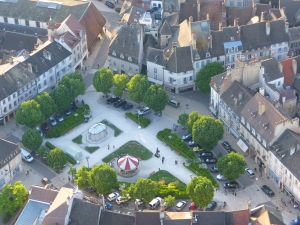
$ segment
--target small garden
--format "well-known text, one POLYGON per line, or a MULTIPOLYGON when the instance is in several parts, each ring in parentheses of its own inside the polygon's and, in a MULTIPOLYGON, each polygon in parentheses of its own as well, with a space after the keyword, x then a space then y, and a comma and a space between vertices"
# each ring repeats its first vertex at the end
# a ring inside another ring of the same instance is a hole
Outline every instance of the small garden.
POLYGON ((122 131, 113 124, 109 122, 106 120, 102 120, 101 123, 102 123, 114 130, 114 137, 116 137, 122 133, 122 131))
MULTIPOLYGON (((70 155, 65 153, 66 157, 67 157, 67 161, 73 165, 75 165, 77 163, 75 159, 71 156, 70 155)), ((52 150, 56 148, 56 146, 55 146, 51 143, 49 142, 47 142, 45 143, 46 147, 50 150, 48 153, 52 150)))
POLYGON ((136 114, 132 112, 128 112, 126 113, 125 113, 128 118, 129 118, 138 124, 143 128, 145 128, 151 123, 150 119, 146 118, 142 117, 144 116, 139 116, 136 114))
POLYGON ((146 160, 152 157, 153 153, 150 151, 145 147, 138 142, 136 141, 129 141, 118 149, 101 160, 106 163, 107 163, 111 161, 111 159, 120 157, 120 156, 128 154, 131 155, 135 156, 143 160, 146 160))

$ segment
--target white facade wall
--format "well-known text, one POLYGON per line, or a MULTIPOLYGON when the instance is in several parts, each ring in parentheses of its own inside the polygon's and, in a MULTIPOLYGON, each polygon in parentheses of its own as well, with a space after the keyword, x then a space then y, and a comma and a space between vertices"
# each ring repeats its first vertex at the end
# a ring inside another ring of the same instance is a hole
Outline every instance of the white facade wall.
POLYGON ((12 112, 17 108, 19 107, 18 96, 17 92, 14 92, 14 93, 4 99, 1 100, 0 105, 0 117, 3 117, 8 114, 12 112))
POLYGON ((156 7, 161 8, 162 8, 162 1, 151 1, 151 7, 150 8, 156 7))
POLYGON ((147 76, 152 78, 163 82, 164 74, 164 67, 160 65, 156 64, 152 62, 147 61, 147 76))
POLYGON ((21 155, 21 153, 20 153, 15 157, 6 165, 0 170, 0 189, 2 188, 12 180, 17 174, 23 171, 21 155))
MULTIPOLYGON (((15 18, 7 17, 0 16, 0 22, 4 23, 15 24, 26 26, 27 26, 26 24, 26 20, 22 19, 16 19, 16 20, 15 22, 15 18), (6 21, 7 19, 7 23, 6 21)), ((42 28, 47 29, 47 22, 33 21, 27 21, 29 22, 29 26, 32 27, 38 27, 42 28), (36 25, 40 24, 39 25, 39 26, 36 25)))
POLYGON ((280 60, 284 60, 288 57, 287 56, 289 49, 288 42, 281 42, 283 43, 274 44, 276 45, 271 45, 271 52, 274 58, 276 58, 279 62, 280 60))

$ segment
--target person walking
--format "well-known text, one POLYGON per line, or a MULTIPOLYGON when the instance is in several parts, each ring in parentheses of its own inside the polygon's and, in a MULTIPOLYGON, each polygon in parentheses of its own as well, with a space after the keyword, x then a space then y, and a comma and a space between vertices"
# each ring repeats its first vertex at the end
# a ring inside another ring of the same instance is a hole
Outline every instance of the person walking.
POLYGON ((107 147, 108 145, 108 151, 110 149, 110 145, 108 143, 107 147))
POLYGON ((70 181, 70 176, 68 176, 68 180, 70 181))
POLYGON ((113 144, 113 150, 115 150, 115 146, 113 144))
POLYGON ((190 178, 194 177, 193 176, 193 174, 190 174, 190 178))
POLYGON ((164 164, 165 157, 162 157, 162 164, 164 164))
POLYGON ((175 165, 179 164, 178 163, 177 158, 175 161, 175 165))
POLYGON ((29 171, 27 169, 27 175, 29 175, 29 171))

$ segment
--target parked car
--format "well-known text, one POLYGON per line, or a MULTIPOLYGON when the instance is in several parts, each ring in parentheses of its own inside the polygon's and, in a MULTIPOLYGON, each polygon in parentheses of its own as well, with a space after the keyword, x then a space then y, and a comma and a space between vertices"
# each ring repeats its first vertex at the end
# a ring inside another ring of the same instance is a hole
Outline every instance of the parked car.
POLYGON ((70 109, 65 111, 65 115, 68 116, 71 114, 71 110, 70 109))
POLYGON ((194 152, 201 152, 205 150, 203 147, 197 144, 193 149, 194 152))
POLYGON ((189 210, 193 210, 193 211, 197 209, 197 207, 195 203, 193 201, 189 206, 189 210))
POLYGON ((227 153, 235 152, 236 154, 236 150, 235 150, 231 148, 231 149, 226 150, 229 152, 227 153))
POLYGON ((63 116, 59 113, 57 115, 57 119, 60 123, 61 122, 64 120, 63 116))
POLYGON ((256 177, 255 176, 254 172, 250 169, 249 168, 245 168, 246 175, 247 173, 250 178, 256 177))
POLYGON ((158 197, 157 197, 153 199, 152 199, 150 203, 148 204, 148 208, 154 210, 160 205, 162 198, 158 197))
POLYGON ((188 145, 191 147, 200 146, 201 149, 201 146, 197 144, 194 140, 192 140, 188 142, 188 145))
POLYGON ((42 129, 45 133, 49 132, 50 129, 48 123, 46 122, 42 124, 42 129))
POLYGON ((110 194, 109 194, 107 198, 108 201, 112 201, 116 199, 116 198, 120 196, 118 192, 114 192, 110 194))
POLYGON ((115 8, 115 11, 119 13, 120 13, 121 9, 122 8, 115 8))
POLYGON ((73 102, 71 108, 74 112, 75 111, 79 108, 78 107, 75 102, 73 102))
POLYGON ((121 107, 127 104, 127 101, 124 99, 119 99, 118 101, 114 103, 114 107, 117 108, 121 107))
POLYGON ((206 207, 205 211, 213 211, 217 205, 218 204, 214 201, 213 201, 206 207))
POLYGON ((106 209, 111 210, 112 208, 112 204, 108 203, 110 202, 105 201, 105 207, 106 209))
POLYGON ((227 151, 231 149, 231 145, 226 141, 224 141, 221 143, 222 145, 227 151))
POLYGON ((131 198, 128 193, 126 196, 120 196, 116 198, 116 203, 119 204, 124 203, 130 200, 131 198))
POLYGON ((130 103, 125 104, 122 108, 124 110, 125 110, 133 108, 133 105, 130 103))
POLYGON ((190 134, 185 134, 187 135, 183 135, 182 138, 183 141, 188 141, 192 140, 192 135, 190 134))
POLYGON ((143 198, 141 199, 136 199, 135 203, 139 206, 143 204, 144 203, 144 199, 143 198))
POLYGON ((239 184, 235 181, 230 181, 232 182, 228 182, 224 183, 224 188, 227 189, 238 189, 239 188, 239 184))
POLYGON ((151 111, 149 107, 144 107, 143 109, 139 110, 138 109, 138 113, 137 111, 138 115, 142 116, 143 115, 149 114, 151 111))
POLYGON ((53 116, 52 115, 49 119, 50 123, 52 126, 56 126, 57 124, 57 122, 53 116))
POLYGON ((300 217, 298 216, 297 215, 297 219, 293 220, 290 221, 290 225, 300 225, 300 217))
POLYGON ((265 192, 269 197, 273 197, 274 196, 274 192, 266 185, 263 185, 261 188, 263 192, 265 192))
POLYGON ((180 107, 180 102, 177 101, 173 99, 170 99, 168 103, 168 105, 172 106, 176 108, 180 107))
POLYGON ((41 180, 42 184, 47 185, 53 186, 53 185, 50 179, 46 178, 44 178, 41 180))
POLYGON ((206 158, 205 160, 204 158, 204 163, 209 164, 213 164, 217 163, 218 159, 217 161, 217 158, 206 158))
POLYGON ((177 211, 181 211, 186 205, 188 203, 185 201, 179 201, 176 205, 176 209, 177 211))
POLYGON ((215 167, 217 166, 214 166, 210 168, 210 170, 213 174, 214 173, 218 172, 217 168, 215 167))
POLYGON ((203 152, 199 154, 199 158, 209 158, 213 157, 213 153, 211 152, 203 152))
POLYGON ((39 132, 40 136, 43 136, 43 133, 40 127, 36 127, 36 130, 39 132))
POLYGON ((111 8, 115 8, 115 5, 111 2, 110 1, 106 1, 105 4, 107 7, 111 8))
POLYGON ((216 176, 217 180, 225 180, 227 179, 223 176, 225 175, 219 174, 216 176))
POLYGON ((106 102, 108 103, 106 104, 111 104, 118 101, 120 98, 117 96, 114 96, 110 97, 109 100, 108 98, 106 102))

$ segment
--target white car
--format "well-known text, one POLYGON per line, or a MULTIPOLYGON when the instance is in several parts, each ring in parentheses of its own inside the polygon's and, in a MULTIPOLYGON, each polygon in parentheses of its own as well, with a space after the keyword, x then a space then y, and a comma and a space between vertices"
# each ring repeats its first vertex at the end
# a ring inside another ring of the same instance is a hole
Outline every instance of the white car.
POLYGON ((218 174, 216 178, 219 180, 226 180, 226 179, 222 174, 218 174))
POLYGON ((112 201, 116 199, 120 196, 118 192, 114 192, 110 194, 109 194, 107 198, 108 201, 112 201))
POLYGON ((128 195, 130 194, 125 195, 127 196, 121 196, 117 197, 116 202, 118 204, 120 204, 128 201, 132 198, 128 195))
POLYGON ((135 204, 137 204, 139 206, 143 204, 144 202, 143 203, 143 198, 141 199, 136 199, 135 204))
POLYGON ((142 109, 137 112, 138 114, 138 115, 142 116, 143 115, 149 114, 151 111, 149 107, 146 107, 142 109))
POLYGON ((36 127, 36 130, 39 132, 40 136, 43 136, 43 133, 40 127, 36 127))
POLYGON ((256 177, 255 176, 254 172, 250 169, 249 168, 245 168, 246 175, 247 174, 248 174, 250 178, 256 177))
POLYGON ((53 116, 51 116, 50 119, 49 117, 50 123, 52 126, 56 126, 57 124, 57 122, 53 116))
POLYGON ((176 205, 176 209, 177 211, 181 211, 186 205, 188 203, 185 201, 179 201, 176 205))

